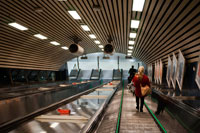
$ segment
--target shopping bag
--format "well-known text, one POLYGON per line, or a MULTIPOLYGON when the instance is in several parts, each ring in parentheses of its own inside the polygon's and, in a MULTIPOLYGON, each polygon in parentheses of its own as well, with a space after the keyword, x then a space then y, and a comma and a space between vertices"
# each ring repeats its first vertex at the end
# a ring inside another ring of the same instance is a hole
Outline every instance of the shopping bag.
POLYGON ((130 93, 134 93, 135 92, 135 88, 132 83, 129 83, 127 86, 128 89, 130 93))
POLYGON ((142 96, 146 96, 150 94, 151 94, 151 90, 149 86, 147 85, 143 87, 142 86, 143 85, 139 85, 141 86, 141 91, 142 96))

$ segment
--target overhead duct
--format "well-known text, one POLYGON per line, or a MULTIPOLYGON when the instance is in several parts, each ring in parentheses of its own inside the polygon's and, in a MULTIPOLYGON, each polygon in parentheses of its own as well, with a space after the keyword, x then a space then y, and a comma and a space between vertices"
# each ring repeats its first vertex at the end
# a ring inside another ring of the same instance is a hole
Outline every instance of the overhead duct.
POLYGON ((69 51, 73 54, 78 56, 83 54, 84 52, 84 50, 80 45, 76 44, 71 44, 69 47, 69 51))
POLYGON ((114 48, 113 45, 109 44, 108 44, 104 46, 104 53, 108 54, 112 54, 114 52, 114 48))

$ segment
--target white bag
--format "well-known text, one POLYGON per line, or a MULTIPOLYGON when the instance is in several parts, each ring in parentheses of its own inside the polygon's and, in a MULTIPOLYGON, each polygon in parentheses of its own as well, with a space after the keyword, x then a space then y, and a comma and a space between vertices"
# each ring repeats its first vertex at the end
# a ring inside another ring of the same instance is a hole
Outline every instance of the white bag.
POLYGON ((132 82, 127 85, 127 89, 128 89, 130 93, 134 93, 135 91, 135 87, 134 87, 132 82))

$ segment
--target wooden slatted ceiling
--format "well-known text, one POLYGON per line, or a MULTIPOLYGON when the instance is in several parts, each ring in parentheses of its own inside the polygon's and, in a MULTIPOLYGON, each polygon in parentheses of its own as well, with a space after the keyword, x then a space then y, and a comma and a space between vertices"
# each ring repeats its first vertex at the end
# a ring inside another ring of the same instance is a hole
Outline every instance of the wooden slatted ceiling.
POLYGON ((145 17, 144 23, 148 21, 148 24, 144 24, 142 32, 141 33, 138 38, 137 36, 135 50, 133 55, 146 62, 151 63, 161 58, 163 61, 167 62, 167 55, 172 55, 172 52, 178 53, 179 48, 187 58, 188 62, 192 62, 197 61, 199 55, 200 45, 200 15, 199 17, 200 9, 200 5, 199 1, 183 0, 185 1, 155 1, 157 2, 153 7, 152 5, 153 1, 146 12, 143 12, 149 16, 153 16, 149 18, 145 17))
POLYGON ((161 59, 167 64, 167 55, 172 55, 172 52, 178 53, 178 49, 181 49, 185 56, 188 62, 196 62, 198 57, 200 48, 200 24, 199 26, 200 18, 200 4, 198 0, 186 0, 182 1, 178 0, 146 0, 144 7, 143 12, 136 12, 132 11, 132 6, 133 0, 68 0, 64 1, 52 0, 11 0, 0 0, 0 7, 0 67, 28 69, 51 70, 58 70, 64 62, 75 57, 67 51, 62 49, 61 46, 65 46, 69 46, 75 36, 81 39, 80 45, 85 49, 86 53, 100 52, 102 50, 94 43, 94 39, 90 39, 88 35, 91 34, 95 34, 97 38, 103 45, 107 44, 108 35, 111 35, 113 39, 112 45, 113 44, 116 52, 127 54, 130 30, 131 19, 139 19, 140 23, 134 45, 133 56, 147 63, 152 63, 156 60, 161 59), (8 22, 15 20, 21 24, 28 27, 29 31, 20 31, 9 26, 8 27, 8 22), (68 10, 76 10, 82 19, 80 20, 75 20, 69 15, 68 10), (37 33, 40 33, 48 37, 48 40, 40 40, 32 36, 37 33), (87 24, 91 31, 85 32, 80 26, 80 24, 87 24), (41 7, 44 11, 40 13, 34 12, 34 7, 41 7), (102 11, 95 11, 93 8, 94 3, 96 5, 100 5, 102 11), (60 46, 55 46, 49 43, 51 41, 56 41, 62 45, 60 46))

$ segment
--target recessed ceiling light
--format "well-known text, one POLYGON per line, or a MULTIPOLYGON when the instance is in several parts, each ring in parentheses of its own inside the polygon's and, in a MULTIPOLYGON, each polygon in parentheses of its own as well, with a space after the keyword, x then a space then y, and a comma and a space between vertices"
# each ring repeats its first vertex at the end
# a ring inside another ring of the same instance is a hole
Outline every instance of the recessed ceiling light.
POLYGON ((133 51, 132 50, 128 50, 128 53, 132 53, 133 51))
POLYGON ((104 49, 101 50, 104 51, 104 49))
POLYGON ((27 30, 29 29, 15 22, 13 22, 8 24, 9 25, 20 30, 25 31, 23 30, 27 30))
POLYGON ((103 48, 104 46, 103 45, 99 45, 99 48, 103 48))
POLYGON ((86 25, 82 25, 80 26, 84 29, 82 30, 89 31, 90 31, 89 27, 86 25))
POLYGON ((140 21, 138 20, 131 20, 131 28, 138 28, 139 26, 140 21))
POLYGON ((58 45, 59 45, 61 44, 55 41, 53 41, 51 42, 50 43, 57 46, 58 45))
POLYGON ((64 46, 60 48, 63 48, 61 49, 68 50, 68 47, 64 46))
POLYGON ((136 42, 133 41, 129 41, 129 44, 132 45, 136 42))
POLYGON ((130 46, 127 48, 132 49, 133 49, 133 46, 130 46))
POLYGON ((133 6, 132 10, 134 11, 138 11, 142 12, 144 5, 145 0, 134 0, 133 2, 133 6))
POLYGON ((75 20, 81 19, 81 18, 76 11, 68 11, 71 16, 75 19, 77 19, 75 20))
POLYGON ((38 38, 43 40, 48 38, 40 34, 35 34, 34 36, 38 38))
POLYGON ((130 36, 128 37, 132 38, 136 38, 136 33, 130 33, 130 36))
POLYGON ((97 40, 93 41, 97 44, 100 44, 100 41, 97 40))
POLYGON ((126 55, 130 56, 133 54, 129 53, 126 55))
POLYGON ((93 34, 90 34, 89 37, 93 39, 97 37, 93 34))

